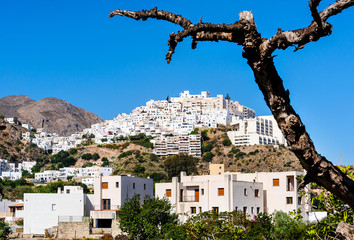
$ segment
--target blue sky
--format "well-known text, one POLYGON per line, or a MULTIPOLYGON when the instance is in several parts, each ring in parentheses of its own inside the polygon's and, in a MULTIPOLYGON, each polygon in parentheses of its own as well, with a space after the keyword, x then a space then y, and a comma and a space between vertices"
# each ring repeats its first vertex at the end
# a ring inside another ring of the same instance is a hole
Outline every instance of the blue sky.
MULTIPOLYGON (((254 109, 257 115, 271 114, 254 80, 252 72, 241 55, 242 51, 241 47, 230 43, 199 43, 196 50, 191 50, 191 41, 188 39, 178 45, 170 65, 165 62, 169 33, 180 30, 179 26, 162 21, 150 20, 143 22, 120 17, 108 18, 109 12, 118 8, 130 10, 149 9, 155 7, 181 14, 196 23, 203 16, 203 22, 224 23, 231 23, 237 20, 239 11, 250 10, 254 15, 258 29, 265 38, 275 34, 279 27, 284 30, 300 28, 308 25, 312 21, 307 1, 248 1, 244 0, 232 1, 221 0, 217 1, 86 1, 79 0, 73 1, 18 1, 2 1, 0 9, 0 97, 11 95, 24 94, 36 100, 46 97, 57 97, 97 114, 104 119, 111 119, 119 113, 127 112, 151 99, 165 99, 167 95, 174 96, 184 90, 190 90, 193 94, 207 89, 212 95, 229 93, 232 99, 254 109)), ((343 164, 354 164, 353 156, 354 142, 351 138, 354 132, 353 120, 354 116, 353 98, 354 82, 353 71, 354 33, 349 23, 353 23, 354 6, 341 14, 330 18, 329 22, 334 25, 332 35, 317 42, 308 44, 303 50, 294 53, 292 49, 277 51, 275 61, 278 70, 290 92, 292 104, 302 119, 319 152, 335 163, 339 163, 339 157, 341 153, 343 164)), ((323 1, 319 8, 322 9, 333 1, 323 1)))

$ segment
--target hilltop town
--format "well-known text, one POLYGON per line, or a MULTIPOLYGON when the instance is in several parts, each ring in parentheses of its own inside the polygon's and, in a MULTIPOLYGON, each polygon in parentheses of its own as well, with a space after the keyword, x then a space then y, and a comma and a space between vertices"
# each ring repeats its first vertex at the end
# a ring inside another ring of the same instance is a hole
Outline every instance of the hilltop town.
POLYGON ((166 199, 174 206, 172 211, 177 214, 180 223, 186 223, 190 217, 209 211, 218 212, 241 211, 251 219, 262 213, 272 214, 278 211, 291 212, 298 212, 304 220, 311 221, 325 217, 325 212, 313 213, 308 184, 304 190, 298 190, 304 172, 294 154, 287 149, 286 141, 272 116, 257 116, 254 110, 231 100, 228 94, 211 97, 209 92, 205 91, 198 95, 193 95, 188 91, 184 91, 177 97, 169 97, 165 100, 150 100, 143 106, 137 107, 129 114, 120 114, 113 119, 94 124, 89 128, 66 137, 55 133, 49 133, 25 123, 21 123, 15 118, 4 118, 1 130, 3 136, 12 136, 9 131, 16 129, 18 139, 14 139, 18 145, 19 152, 26 152, 29 148, 33 152, 39 151, 40 155, 16 161, 12 158, 0 160, 0 172, 4 187, 0 193, 13 200, 3 199, 2 216, 4 220, 10 223, 14 238, 24 237, 49 236, 62 239, 87 238, 96 238, 106 234, 114 237, 124 236, 118 221, 117 211, 139 193, 141 203, 145 197, 166 199), (17 224, 19 220, 23 221, 23 226, 17 224), (27 146, 26 150, 19 146, 27 146))

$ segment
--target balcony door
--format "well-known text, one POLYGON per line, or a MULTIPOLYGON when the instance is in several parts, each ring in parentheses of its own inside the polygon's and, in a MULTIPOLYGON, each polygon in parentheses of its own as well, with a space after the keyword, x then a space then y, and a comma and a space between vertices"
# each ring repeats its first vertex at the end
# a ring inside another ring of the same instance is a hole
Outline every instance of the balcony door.
POLYGON ((103 210, 111 210, 111 204, 110 199, 102 199, 102 202, 103 210))
POLYGON ((199 189, 195 189, 195 202, 199 202, 199 189))

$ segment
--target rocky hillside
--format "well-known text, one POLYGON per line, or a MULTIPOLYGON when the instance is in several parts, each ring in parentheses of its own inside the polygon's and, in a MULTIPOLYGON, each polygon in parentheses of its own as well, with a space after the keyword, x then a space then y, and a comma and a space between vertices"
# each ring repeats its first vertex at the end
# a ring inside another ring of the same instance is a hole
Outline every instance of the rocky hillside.
MULTIPOLYGON (((196 165, 198 174, 202 174, 209 167, 209 163, 221 163, 225 165, 225 171, 239 172, 272 171, 284 171, 303 170, 294 154, 287 147, 277 147, 260 145, 248 146, 234 146, 224 141, 227 137, 225 128, 218 129, 201 129, 198 133, 205 132, 202 135, 204 139, 203 146, 203 156, 196 159, 196 165)), ((131 174, 137 176, 152 176, 156 176, 160 179, 168 174, 165 168, 165 162, 169 157, 165 156, 159 157, 153 154, 153 149, 143 146, 150 146, 139 141, 135 142, 128 142, 98 145, 92 144, 85 144, 75 150, 69 150, 70 156, 64 154, 61 161, 56 158, 49 159, 48 164, 43 165, 43 169, 56 169, 60 167, 71 163, 77 167, 97 165, 100 166, 110 166, 114 169, 114 174, 131 174)))
POLYGON ((7 123, 0 118, 0 159, 6 159, 10 162, 34 161, 44 154, 43 150, 39 149, 37 145, 28 143, 25 141, 21 140, 22 133, 27 130, 15 124, 11 124, 7 123))
POLYGON ((14 95, 6 97, 0 99, 0 115, 7 117, 17 117, 20 122, 30 124, 36 128, 44 128, 45 131, 52 133, 57 133, 61 135, 66 136, 76 132, 81 131, 85 128, 89 127, 93 124, 104 121, 100 117, 83 109, 74 106, 63 100, 52 97, 44 98, 38 101, 35 101, 24 95, 14 95))

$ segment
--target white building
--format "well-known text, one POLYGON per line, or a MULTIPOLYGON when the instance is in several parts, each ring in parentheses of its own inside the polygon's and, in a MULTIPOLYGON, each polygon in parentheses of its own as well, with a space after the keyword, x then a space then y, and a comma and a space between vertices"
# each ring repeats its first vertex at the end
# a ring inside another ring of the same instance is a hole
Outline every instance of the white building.
POLYGON ((14 181, 12 180, 16 180, 21 179, 22 175, 22 172, 6 171, 8 172, 1 172, 1 179, 8 178, 8 179, 14 181))
POLYGON ((179 154, 185 154, 197 157, 200 157, 202 153, 201 150, 201 138, 199 134, 194 134, 196 135, 185 135, 175 136, 161 137, 153 140, 154 146, 154 154, 158 155, 159 156, 163 156, 179 154))
POLYGON ((92 166, 94 167, 78 168, 72 167, 68 167, 60 168, 59 171, 60 171, 59 178, 62 179, 67 179, 67 177, 94 177, 95 174, 100 174, 104 176, 108 176, 112 174, 112 168, 106 167, 92 166))
POLYGON ((254 118, 250 119, 238 120, 233 123, 234 131, 227 132, 228 136, 230 139, 233 145, 252 145, 256 144, 265 145, 283 145, 288 146, 285 139, 277 125, 277 124, 273 116, 261 116, 254 118))
POLYGON ((174 207, 174 211, 179 214, 182 221, 185 221, 190 215, 212 210, 220 212, 238 210, 240 210, 252 216, 263 211, 263 184, 259 182, 237 180, 235 175, 212 175, 190 176, 186 176, 185 172, 181 172, 180 183, 177 177, 172 178, 172 183, 155 183, 155 197, 162 198, 166 197, 174 207))
MULTIPOLYGON (((297 189, 299 184, 298 181, 299 176, 303 176, 305 174, 303 172, 293 171, 288 172, 267 172, 245 173, 237 173, 236 178, 237 180, 246 181, 250 181, 258 183, 263 183, 264 211, 270 214, 277 210, 280 211, 288 212, 300 209, 305 220, 307 220, 309 216, 308 215, 311 210, 311 206, 308 194, 300 194, 297 189)), ((309 185, 305 189, 305 191, 308 191, 309 185)), ((236 174, 229 173, 230 174, 235 175, 236 174)))
POLYGON ((142 202, 145 196, 153 196, 153 181, 154 180, 150 179, 128 176, 123 175, 119 176, 102 176, 99 174, 95 175, 94 190, 94 197, 93 202, 94 210, 90 212, 90 216, 93 221, 93 227, 111 227, 112 221, 116 217, 115 213, 127 200, 132 198, 134 195, 139 194, 142 202))
POLYGON ((92 196, 84 194, 82 188, 77 186, 65 186, 63 191, 58 190, 58 193, 24 193, 24 234, 44 234, 46 229, 58 225, 58 222, 65 221, 82 222, 84 216, 88 216, 88 210, 92 209, 92 205, 90 204, 92 196))
POLYGON ((38 182, 49 182, 54 180, 58 180, 60 175, 60 171, 52 170, 46 170, 46 171, 38 173, 35 173, 35 181, 38 182))

